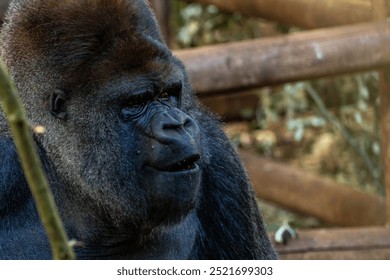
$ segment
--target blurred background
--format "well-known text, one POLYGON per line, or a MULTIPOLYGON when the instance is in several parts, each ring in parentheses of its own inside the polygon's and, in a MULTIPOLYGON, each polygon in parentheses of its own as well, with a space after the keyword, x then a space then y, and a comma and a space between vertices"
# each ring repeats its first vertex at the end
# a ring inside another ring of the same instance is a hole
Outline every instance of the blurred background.
MULTIPOLYGON (((282 162, 304 170, 308 173, 331 179, 348 187, 379 195, 384 195, 381 156, 380 127, 380 104, 378 84, 378 73, 374 71, 366 71, 356 74, 346 74, 335 77, 321 78, 232 92, 219 92, 215 94, 199 94, 203 103, 213 111, 221 115, 227 132, 236 146, 277 162, 282 162)), ((206 5, 207 2, 224 3, 221 7, 229 7, 229 2, 239 6, 239 2, 257 2, 252 1, 197 1, 202 3, 178 0, 165 1, 157 0, 155 6, 161 22, 165 25, 163 29, 171 49, 185 49, 230 42, 272 37, 299 32, 308 29, 296 25, 267 20, 260 17, 248 16, 238 11, 226 12, 215 5, 206 5)), ((262 202, 269 229, 274 230, 286 219, 301 227, 314 227, 324 225, 321 221, 274 208, 272 204, 262 202)), ((284 9, 294 9, 297 17, 302 16, 301 11, 294 7, 294 2, 307 2, 307 6, 316 1, 284 1, 284 9)))

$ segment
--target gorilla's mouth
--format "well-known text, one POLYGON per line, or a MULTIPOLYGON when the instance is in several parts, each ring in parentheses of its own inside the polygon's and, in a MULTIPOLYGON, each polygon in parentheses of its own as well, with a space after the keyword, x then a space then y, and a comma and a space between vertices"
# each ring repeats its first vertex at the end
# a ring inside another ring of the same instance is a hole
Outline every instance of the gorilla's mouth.
POLYGON ((200 156, 198 155, 194 155, 192 156, 187 158, 180 161, 169 166, 167 166, 161 169, 161 171, 170 172, 177 172, 191 170, 196 168, 196 163, 200 158, 200 156))
POLYGON ((174 163, 164 165, 160 164, 153 164, 149 163, 145 164, 146 169, 147 168, 151 168, 157 171, 165 173, 178 173, 191 171, 191 172, 195 171, 199 169, 198 165, 196 163, 200 158, 200 154, 195 154, 193 155, 185 158, 185 159, 178 161, 174 163))
POLYGON ((177 172, 188 171, 193 170, 197 168, 197 166, 196 162, 200 159, 200 155, 196 154, 194 155, 193 155, 180 161, 168 166, 156 168, 160 171, 167 172, 177 172))

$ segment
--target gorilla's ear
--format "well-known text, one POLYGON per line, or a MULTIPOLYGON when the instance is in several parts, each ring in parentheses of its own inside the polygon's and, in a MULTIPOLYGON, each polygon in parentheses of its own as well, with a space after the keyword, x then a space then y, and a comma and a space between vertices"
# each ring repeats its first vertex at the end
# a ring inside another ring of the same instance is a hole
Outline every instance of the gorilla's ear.
POLYGON ((62 120, 66 120, 67 114, 65 108, 65 102, 67 98, 65 93, 64 91, 59 89, 55 89, 51 95, 50 98, 50 113, 57 118, 62 120))

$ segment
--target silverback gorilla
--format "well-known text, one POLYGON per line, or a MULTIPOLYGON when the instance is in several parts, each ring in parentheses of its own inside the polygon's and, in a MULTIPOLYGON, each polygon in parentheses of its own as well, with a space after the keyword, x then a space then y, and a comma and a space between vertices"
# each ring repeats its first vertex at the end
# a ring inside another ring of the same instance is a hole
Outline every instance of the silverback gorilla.
MULTIPOLYGON (((32 126, 40 125, 46 128, 45 133, 33 136, 68 235, 83 244, 75 249, 78 259, 275 259, 276 255, 268 238, 254 199, 253 191, 240 161, 214 116, 203 108, 195 97, 182 63, 173 55, 162 41, 156 21, 147 3, 142 0, 16 0, 11 2, 1 34, 1 54, 10 72, 25 107, 32 126)), ((0 122, 0 259, 51 259, 51 251, 28 188, 3 113, 0 122)))

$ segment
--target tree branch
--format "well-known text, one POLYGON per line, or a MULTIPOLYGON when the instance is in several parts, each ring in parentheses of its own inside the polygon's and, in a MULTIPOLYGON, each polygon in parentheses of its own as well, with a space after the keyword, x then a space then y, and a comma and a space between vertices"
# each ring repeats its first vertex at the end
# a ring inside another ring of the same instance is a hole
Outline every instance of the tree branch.
POLYGON ((68 239, 61 220, 45 175, 37 152, 34 147, 32 135, 25 113, 14 86, 10 80, 8 73, 2 61, 0 63, 0 101, 4 114, 8 121, 21 162, 28 183, 34 198, 39 215, 47 233, 52 250, 54 259, 70 260, 76 258, 72 248, 69 244, 68 239))
POLYGON ((321 113, 329 122, 334 128, 338 130, 344 138, 357 154, 362 158, 367 169, 370 173, 373 178, 378 190, 383 190, 383 186, 381 182, 381 178, 380 173, 376 168, 374 164, 369 157, 364 147, 358 143, 346 128, 326 109, 325 105, 319 95, 313 87, 309 83, 305 88, 317 106, 321 113))

